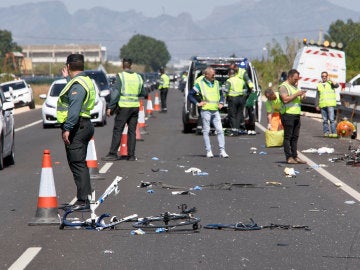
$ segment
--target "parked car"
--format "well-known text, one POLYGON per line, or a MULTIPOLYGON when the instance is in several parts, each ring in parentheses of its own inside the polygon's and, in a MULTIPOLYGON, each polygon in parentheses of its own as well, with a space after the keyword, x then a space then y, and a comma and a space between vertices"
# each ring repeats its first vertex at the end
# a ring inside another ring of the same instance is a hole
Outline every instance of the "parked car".
POLYGON ((0 170, 4 169, 5 164, 8 165, 12 165, 15 163, 14 152, 14 145, 15 147, 14 138, 14 116, 13 112, 14 106, 13 102, 6 100, 4 93, 0 86, 0 170))
MULTIPOLYGON (((41 94, 39 98, 45 99, 45 100, 42 106, 42 112, 43 128, 54 126, 58 126, 56 114, 57 101, 60 93, 63 89, 67 83, 66 79, 60 79, 54 81, 51 85, 49 89, 48 94, 41 94)), ((91 110, 91 121, 98 126, 102 126, 106 125, 106 102, 103 96, 106 93, 101 93, 95 81, 93 79, 94 87, 95 85, 96 95, 95 106, 93 110, 91 110)))
POLYGON ((35 109, 35 103, 33 95, 33 91, 30 85, 24 80, 20 79, 21 80, 15 80, 2 83, 0 85, 2 88, 7 99, 12 99, 14 104, 16 107, 25 106, 29 106, 30 109, 35 109))
MULTIPOLYGON (((191 62, 188 72, 188 76, 184 91, 184 104, 182 113, 183 127, 183 132, 187 133, 191 132, 193 128, 197 127, 199 116, 199 112, 197 106, 191 103, 188 99, 188 94, 189 90, 193 88, 195 80, 201 75, 203 71, 207 66, 211 66, 215 71, 215 79, 219 81, 221 88, 228 78, 228 72, 230 64, 234 61, 237 65, 242 61, 244 61, 244 58, 233 58, 211 57, 194 57, 191 62)), ((261 92, 257 77, 256 71, 250 62, 247 62, 247 66, 246 68, 250 78, 254 84, 254 88, 257 92, 261 92)), ((223 127, 229 127, 228 119, 227 114, 227 104, 225 103, 223 108, 220 111, 220 115, 223 123, 223 127)), ((261 103, 259 100, 255 109, 256 121, 259 121, 261 107, 261 103)), ((197 133, 201 135, 201 130, 197 129, 197 133)))
POLYGON ((354 93, 360 93, 360 74, 359 74, 354 77, 347 83, 346 83, 344 91, 354 93))
POLYGON ((109 82, 107 77, 105 73, 101 70, 84 70, 85 74, 95 81, 97 84, 102 96, 105 98, 106 102, 109 102, 110 100, 110 96, 111 90, 109 82))

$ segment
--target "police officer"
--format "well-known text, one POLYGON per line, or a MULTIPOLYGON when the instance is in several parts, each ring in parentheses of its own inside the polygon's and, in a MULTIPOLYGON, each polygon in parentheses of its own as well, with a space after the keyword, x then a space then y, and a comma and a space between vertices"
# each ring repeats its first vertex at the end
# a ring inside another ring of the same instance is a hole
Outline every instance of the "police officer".
POLYGON ((301 106, 301 99, 305 97, 306 92, 297 88, 297 85, 299 78, 300 73, 295 69, 291 69, 288 73, 287 80, 281 84, 279 89, 280 97, 284 105, 281 111, 281 119, 284 129, 284 143, 283 143, 286 160, 287 164, 305 164, 306 162, 300 159, 297 155, 297 144, 300 132, 301 120, 300 122, 301 106))
MULTIPOLYGON (((246 97, 245 108, 248 116, 247 133, 250 135, 256 135, 255 126, 255 119, 254 104, 257 100, 257 96, 255 92, 254 91, 254 85, 249 76, 246 69, 246 63, 245 61, 241 61, 237 66, 235 62, 230 63, 230 68, 234 69, 235 70, 238 77, 244 81, 244 86, 246 97)), ((245 129, 245 122, 241 123, 240 124, 240 130, 245 129)))
POLYGON ((229 69, 229 78, 225 83, 225 91, 227 94, 228 110, 228 114, 230 123, 231 131, 230 136, 236 136, 245 133, 244 126, 244 107, 246 99, 244 89, 244 81, 238 76, 236 76, 234 69, 229 69), (240 127, 242 123, 242 128, 240 127))
POLYGON ((160 76, 159 84, 158 88, 160 92, 161 106, 161 112, 166 113, 167 111, 167 98, 168 90, 170 86, 170 79, 168 75, 165 72, 164 68, 161 67, 160 70, 159 69, 161 75, 160 76))
POLYGON ((315 103, 317 111, 321 111, 321 113, 323 120, 323 127, 324 137, 330 137, 337 138, 338 136, 336 132, 335 117, 336 97, 335 88, 339 87, 339 84, 335 83, 328 79, 328 74, 325 70, 321 74, 322 81, 318 83, 317 88, 317 94, 315 103), (331 132, 329 132, 329 128, 328 121, 330 122, 330 126, 331 132))
POLYGON ((57 121, 61 124, 62 134, 62 138, 64 142, 69 166, 72 172, 77 189, 77 200, 74 205, 68 207, 74 210, 89 208, 89 197, 92 192, 89 171, 86 162, 86 157, 88 144, 94 133, 94 127, 90 120, 90 111, 94 108, 96 92, 92 80, 83 73, 84 67, 84 56, 80 54, 71 54, 67 57, 66 66, 62 71, 63 76, 67 78, 68 82, 60 94, 57 104, 57 121))
POLYGON ((139 108, 140 104, 139 97, 145 97, 145 89, 141 76, 135 72, 131 70, 132 63, 131 59, 123 58, 123 72, 117 74, 116 79, 109 104, 107 106, 107 117, 114 113, 116 114, 114 124, 111 146, 108 155, 101 159, 105 161, 114 161, 119 159, 117 154, 125 124, 128 124, 128 139, 127 143, 128 151, 128 155, 127 160, 132 161, 136 160, 135 152, 136 142, 136 128, 138 120, 139 108))

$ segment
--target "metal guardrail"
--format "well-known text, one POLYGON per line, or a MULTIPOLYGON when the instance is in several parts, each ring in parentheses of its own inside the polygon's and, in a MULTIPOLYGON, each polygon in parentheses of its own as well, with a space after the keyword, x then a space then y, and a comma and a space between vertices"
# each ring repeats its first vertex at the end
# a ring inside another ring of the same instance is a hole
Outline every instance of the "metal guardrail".
POLYGON ((337 106, 337 122, 342 119, 342 118, 347 117, 350 122, 355 122, 359 123, 360 121, 360 93, 342 92, 340 94, 340 99, 341 105, 337 106))

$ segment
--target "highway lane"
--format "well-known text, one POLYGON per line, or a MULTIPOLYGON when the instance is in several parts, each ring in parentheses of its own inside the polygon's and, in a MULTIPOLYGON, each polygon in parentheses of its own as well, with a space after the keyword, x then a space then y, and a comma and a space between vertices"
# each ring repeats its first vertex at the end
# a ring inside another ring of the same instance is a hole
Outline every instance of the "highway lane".
MULTIPOLYGON (((98 232, 83 230, 58 230, 56 226, 39 226, 30 228, 27 224, 35 214, 41 167, 42 151, 47 148, 51 150, 56 190, 60 203, 70 201, 74 196, 75 189, 67 164, 58 129, 43 129, 40 123, 16 133, 16 164, 0 172, 2 187, 0 191, 1 213, 1 246, 3 251, 0 256, 1 268, 7 268, 30 247, 41 247, 41 251, 34 257, 26 269, 57 269, 61 267, 71 267, 75 269, 101 268, 116 269, 185 269, 346 269, 358 269, 359 243, 359 216, 358 201, 338 188, 307 165, 299 165, 295 167, 299 172, 296 178, 285 178, 283 172, 285 166, 282 148, 265 149, 263 133, 258 129, 258 136, 226 137, 227 150, 231 159, 205 159, 202 137, 194 134, 181 134, 181 93, 174 91, 169 94, 169 112, 165 114, 155 113, 155 117, 147 120, 149 135, 143 135, 144 141, 137 144, 138 162, 119 161, 114 163, 106 174, 106 179, 93 182, 98 196, 118 174, 125 179, 120 183, 121 191, 117 197, 112 196, 97 210, 120 216, 136 213, 140 216, 156 214, 165 211, 176 211, 176 205, 183 203, 197 207, 203 224, 221 222, 225 223, 246 222, 252 217, 260 226, 271 223, 309 225, 312 231, 294 230, 265 230, 246 232, 201 230, 197 233, 146 234, 141 236, 130 236, 131 224, 124 224, 119 230, 98 232), (219 190, 205 189, 193 192, 197 195, 172 196, 170 190, 155 188, 153 195, 137 187, 141 181, 161 181, 166 184, 187 187, 228 182, 238 184, 255 184, 252 188, 234 187, 230 190, 219 190), (193 176, 183 171, 190 167, 196 167, 208 172, 209 176, 193 176), (281 182, 282 186, 266 186, 267 181, 281 182), (251 146, 259 148, 258 154, 249 154, 251 146), (356 201, 353 205, 343 203, 346 201, 356 201), (266 151, 267 155, 260 155, 259 151, 266 151), (157 157, 160 161, 154 161, 151 157, 157 157), (169 171, 152 172, 156 169, 169 171)), ((339 154, 345 151, 350 141, 320 138, 321 123, 304 117, 299 150, 323 146, 334 147, 339 154)), ((305 154, 308 158, 327 165, 326 170, 358 190, 359 168, 348 167, 342 163, 330 163, 326 160, 332 155, 305 154)), ((110 143, 113 120, 109 120, 107 126, 95 129, 95 142, 100 168, 104 165, 100 158, 106 154, 110 143)), ((40 110, 36 110, 16 115, 16 122, 24 125, 40 119, 40 110)), ((216 140, 212 136, 212 141, 216 146, 216 140)))

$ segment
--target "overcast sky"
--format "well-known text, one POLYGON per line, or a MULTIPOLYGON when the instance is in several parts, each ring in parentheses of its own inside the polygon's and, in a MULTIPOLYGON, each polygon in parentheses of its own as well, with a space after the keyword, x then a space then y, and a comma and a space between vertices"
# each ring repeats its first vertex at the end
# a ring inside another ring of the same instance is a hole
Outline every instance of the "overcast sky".
MULTIPOLYGON (((126 11, 132 9, 142 13, 147 16, 154 17, 164 13, 170 15, 176 16, 180 13, 187 12, 191 14, 194 20, 201 19, 210 14, 214 7, 218 6, 222 6, 247 0, 170 0, 132 0, 128 1, 120 0, 59 0, 62 2, 68 7, 69 12, 73 13, 75 11, 83 8, 87 9, 100 5, 105 8, 118 11, 126 11)), ((329 0, 329 1, 352 10, 360 11, 360 1, 356 0, 329 0)), ((5 7, 32 2, 41 2, 45 0, 0 0, 0 7, 5 7)), ((295 5, 297 0, 293 0, 295 5)))

